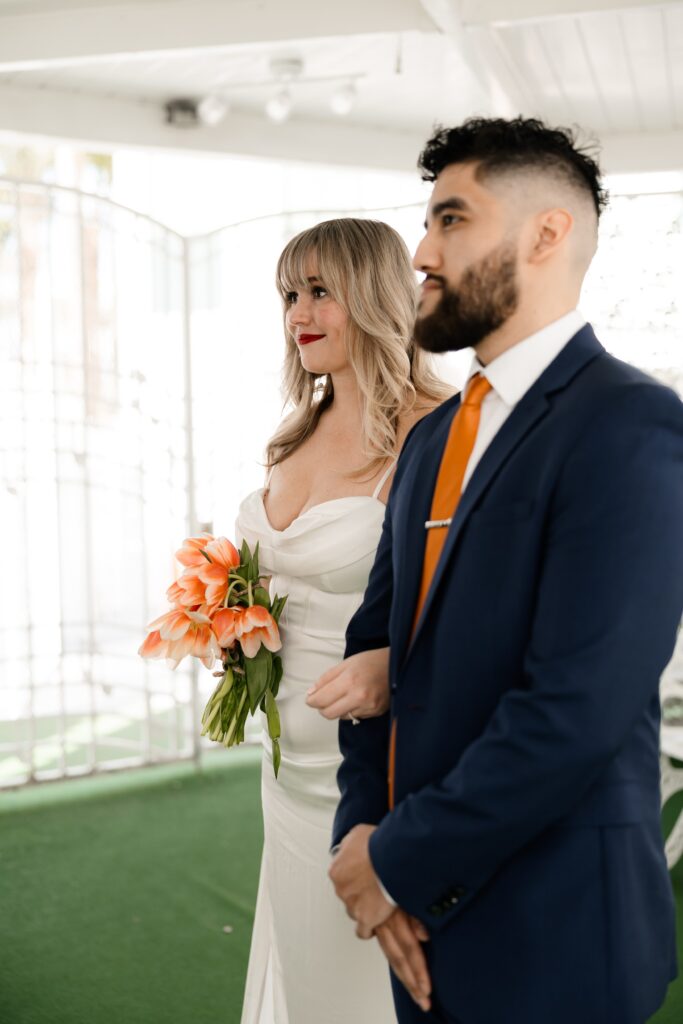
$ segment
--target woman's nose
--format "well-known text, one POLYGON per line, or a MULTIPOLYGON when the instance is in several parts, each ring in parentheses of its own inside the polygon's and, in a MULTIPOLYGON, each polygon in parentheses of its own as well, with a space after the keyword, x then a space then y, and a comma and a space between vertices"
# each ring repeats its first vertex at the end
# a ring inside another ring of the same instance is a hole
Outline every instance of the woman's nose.
POLYGON ((299 296, 289 307, 287 314, 287 321, 293 325, 307 324, 310 320, 310 304, 305 297, 299 296))

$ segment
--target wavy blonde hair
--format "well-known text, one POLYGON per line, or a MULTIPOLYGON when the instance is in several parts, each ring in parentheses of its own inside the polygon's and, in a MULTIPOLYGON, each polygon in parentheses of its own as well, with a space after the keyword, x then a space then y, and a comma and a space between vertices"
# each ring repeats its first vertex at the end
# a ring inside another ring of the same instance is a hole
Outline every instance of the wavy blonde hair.
MULTIPOLYGON (((398 233, 384 222, 353 218, 341 218, 323 222, 298 234, 288 243, 277 262, 276 281, 286 314, 288 293, 308 287, 305 267, 312 255, 317 262, 317 276, 329 294, 344 310, 348 318, 345 342, 349 360, 360 390, 362 431, 367 464, 350 475, 357 478, 367 473, 371 479, 387 459, 396 456, 399 418, 422 402, 445 401, 454 391, 434 374, 430 355, 416 346, 412 336, 416 310, 417 286, 407 247, 398 233)), ((333 383, 328 374, 318 375, 303 369, 295 341, 285 326, 286 349, 282 381, 283 399, 294 407, 267 444, 266 457, 269 468, 288 458, 314 431, 322 413, 333 401, 333 383)))

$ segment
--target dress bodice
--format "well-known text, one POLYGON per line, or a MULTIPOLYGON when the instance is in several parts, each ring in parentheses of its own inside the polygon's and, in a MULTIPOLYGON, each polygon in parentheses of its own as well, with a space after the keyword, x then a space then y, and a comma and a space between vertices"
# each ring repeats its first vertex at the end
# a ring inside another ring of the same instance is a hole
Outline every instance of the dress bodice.
POLYGON ((362 601, 382 529, 385 507, 378 497, 379 487, 372 496, 351 496, 325 501, 306 510, 282 530, 274 529, 266 515, 263 489, 250 493, 240 504, 234 532, 238 546, 245 539, 252 551, 258 541, 260 573, 270 577, 270 597, 289 595, 280 622, 282 643, 283 677, 278 696, 282 727, 281 743, 283 766, 310 760, 339 760, 337 723, 328 721, 304 704, 306 691, 328 669, 343 659, 346 627, 362 601))

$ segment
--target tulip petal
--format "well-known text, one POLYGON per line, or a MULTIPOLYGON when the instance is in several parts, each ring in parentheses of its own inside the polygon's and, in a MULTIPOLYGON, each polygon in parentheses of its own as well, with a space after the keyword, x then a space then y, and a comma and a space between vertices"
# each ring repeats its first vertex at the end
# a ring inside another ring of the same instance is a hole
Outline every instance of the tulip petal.
POLYGON ((252 658, 256 656, 261 645, 261 640, 258 634, 259 630, 253 630, 241 636, 240 644, 245 657, 252 658))

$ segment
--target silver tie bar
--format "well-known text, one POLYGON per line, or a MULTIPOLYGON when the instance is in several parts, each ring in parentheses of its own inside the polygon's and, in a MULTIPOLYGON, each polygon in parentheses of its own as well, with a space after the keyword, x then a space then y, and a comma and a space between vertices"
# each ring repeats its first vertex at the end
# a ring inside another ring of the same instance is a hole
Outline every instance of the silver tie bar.
POLYGON ((453 518, 446 518, 448 519, 431 520, 427 520, 424 525, 426 529, 438 528, 450 526, 453 518))

